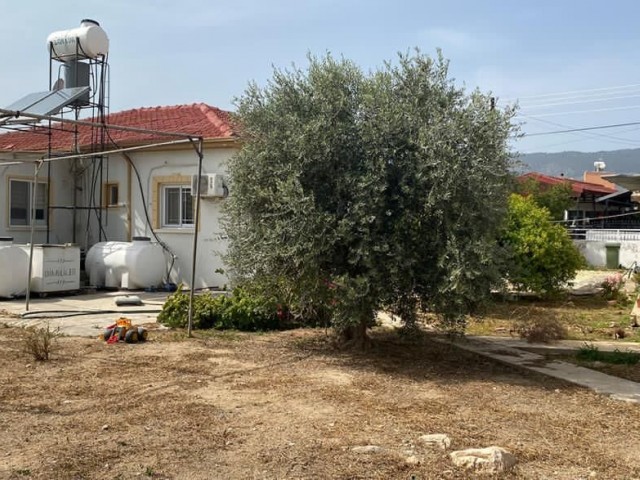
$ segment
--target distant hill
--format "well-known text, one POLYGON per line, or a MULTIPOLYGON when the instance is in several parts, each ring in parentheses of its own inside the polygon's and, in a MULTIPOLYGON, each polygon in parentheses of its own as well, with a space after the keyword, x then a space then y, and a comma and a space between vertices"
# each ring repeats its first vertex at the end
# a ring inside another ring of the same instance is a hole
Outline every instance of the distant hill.
POLYGON ((534 171, 550 175, 558 176, 563 173, 565 177, 581 179, 585 171, 594 171, 594 161, 602 161, 606 163, 606 171, 617 173, 640 173, 640 148, 636 149, 625 149, 612 151, 590 152, 582 152, 570 151, 555 153, 533 153, 521 155, 518 160, 521 164, 520 169, 525 172, 534 171))

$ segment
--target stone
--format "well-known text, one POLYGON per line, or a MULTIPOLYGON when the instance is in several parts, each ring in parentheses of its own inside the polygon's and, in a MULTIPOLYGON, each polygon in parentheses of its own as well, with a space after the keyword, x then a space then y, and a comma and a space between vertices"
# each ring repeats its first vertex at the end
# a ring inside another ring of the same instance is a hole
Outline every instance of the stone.
POLYGON ((356 446, 351 449, 355 453, 361 454, 378 453, 382 451, 382 447, 374 445, 368 445, 364 446, 356 446))
POLYGON ((494 446, 478 449, 469 449, 451 452, 450 457, 456 466, 474 470, 484 473, 496 473, 505 472, 511 469, 517 462, 516 457, 506 450, 500 447, 494 446))
POLYGON ((415 455, 411 455, 405 459, 406 464, 412 466, 419 465, 421 464, 421 460, 416 456, 415 455))
POLYGON ((104 431, 108 430, 109 429, 109 425, 107 424, 104 425, 100 428, 104 431))
POLYGON ((428 445, 432 446, 436 446, 444 450, 445 450, 451 446, 451 440, 449 436, 445 434, 428 434, 420 436, 420 441, 428 445))

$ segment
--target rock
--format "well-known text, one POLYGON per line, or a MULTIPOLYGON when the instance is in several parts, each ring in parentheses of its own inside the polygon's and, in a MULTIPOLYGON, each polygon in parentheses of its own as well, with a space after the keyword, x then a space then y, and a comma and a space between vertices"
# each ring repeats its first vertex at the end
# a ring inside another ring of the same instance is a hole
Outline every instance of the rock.
POLYGON ((104 431, 108 430, 109 429, 109 425, 107 424, 104 425, 100 428, 104 431))
POLYGON ((485 448, 461 450, 450 453, 450 457, 456 466, 474 470, 485 473, 496 473, 508 471, 517 463, 516 457, 503 448, 495 446, 485 448))
POLYGON ((382 451, 382 447, 374 445, 368 445, 364 446, 357 446, 352 448, 352 451, 355 453, 361 454, 378 453, 382 451))
POLYGON ((417 456, 413 455, 406 458, 405 461, 407 465, 413 466, 421 464, 421 461, 417 456))
POLYGON ((424 435, 420 437, 420 441, 428 445, 435 446, 445 450, 451 446, 451 440, 449 436, 445 434, 427 434, 429 435, 424 435))

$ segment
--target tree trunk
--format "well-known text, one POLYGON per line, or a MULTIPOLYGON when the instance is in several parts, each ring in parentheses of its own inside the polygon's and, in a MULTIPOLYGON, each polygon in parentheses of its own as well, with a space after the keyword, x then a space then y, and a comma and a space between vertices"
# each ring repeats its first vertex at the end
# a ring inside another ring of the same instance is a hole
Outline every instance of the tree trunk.
POLYGON ((353 348, 362 350, 366 350, 371 347, 371 340, 367 334, 368 318, 362 318, 358 324, 342 329, 339 333, 339 343, 342 348, 353 348))

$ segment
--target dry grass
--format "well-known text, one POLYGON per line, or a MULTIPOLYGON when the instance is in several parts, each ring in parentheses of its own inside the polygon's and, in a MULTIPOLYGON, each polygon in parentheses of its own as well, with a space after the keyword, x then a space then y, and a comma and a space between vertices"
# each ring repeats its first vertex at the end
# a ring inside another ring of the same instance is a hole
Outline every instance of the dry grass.
POLYGON ((516 327, 519 322, 534 320, 552 322, 558 320, 567 330, 567 338, 577 340, 593 341, 598 340, 613 340, 617 329, 625 330, 625 341, 640 342, 640 328, 632 329, 630 314, 632 303, 618 303, 610 304, 600 296, 596 297, 573 297, 550 300, 543 300, 521 299, 517 301, 496 302, 487 307, 485 311, 479 316, 471 318, 468 323, 467 334, 478 335, 495 335, 502 336, 517 335, 516 327))
POLYGON ((529 343, 552 343, 561 340, 566 339, 568 335, 567 329, 561 321, 554 317, 537 317, 536 316, 526 319, 517 321, 514 327, 520 338, 524 339, 529 343))
POLYGON ((12 338, 19 330, 4 329, 0 345, 0 478, 63 479, 299 479, 306 478, 347 479, 470 478, 469 473, 454 468, 445 452, 425 448, 416 440, 424 433, 448 433, 455 449, 499 445, 511 451, 520 459, 516 470, 500 478, 587 478, 593 470, 599 478, 616 479, 640 478, 640 407, 617 402, 555 380, 514 370, 425 338, 415 342, 402 341, 392 334, 376 334, 374 348, 367 353, 336 351, 322 331, 309 330, 232 337, 208 336, 184 341, 171 334, 155 334, 148 343, 107 345, 92 339, 61 338, 61 352, 54 361, 34 363, 18 349, 12 338), (350 450, 355 445, 379 444, 385 451, 371 455, 357 455, 350 450), (422 464, 409 466, 404 459, 413 452, 422 464))

